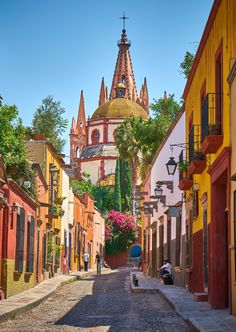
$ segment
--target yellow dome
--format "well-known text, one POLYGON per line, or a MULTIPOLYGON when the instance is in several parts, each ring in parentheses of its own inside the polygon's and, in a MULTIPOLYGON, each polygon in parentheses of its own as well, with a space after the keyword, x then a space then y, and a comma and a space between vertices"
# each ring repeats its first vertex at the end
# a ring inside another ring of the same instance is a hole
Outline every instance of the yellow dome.
POLYGON ((125 98, 116 98, 106 102, 97 108, 97 109, 92 116, 92 119, 109 117, 110 118, 114 118, 118 117, 123 118, 128 118, 133 116, 138 117, 143 117, 141 118, 145 119, 149 118, 147 113, 140 105, 135 102, 125 98))

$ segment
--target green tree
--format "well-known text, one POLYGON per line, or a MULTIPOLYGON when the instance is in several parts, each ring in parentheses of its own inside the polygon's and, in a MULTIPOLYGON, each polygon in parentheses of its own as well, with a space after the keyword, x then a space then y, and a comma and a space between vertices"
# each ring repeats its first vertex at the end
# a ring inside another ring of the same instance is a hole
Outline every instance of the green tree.
POLYGON ((131 205, 132 187, 132 180, 131 169, 129 163, 129 161, 127 161, 120 159, 120 176, 121 198, 122 212, 130 212, 131 210, 131 205))
POLYGON ((2 155, 3 159, 6 169, 7 175, 16 181, 23 187, 23 181, 31 181, 32 186, 28 189, 23 189, 33 195, 35 194, 34 190, 33 181, 34 174, 32 170, 31 166, 28 160, 24 145, 25 133, 25 129, 22 123, 22 119, 18 115, 18 108, 14 105, 0 105, 0 154, 2 155))
POLYGON ((65 131, 68 124, 68 120, 64 118, 65 109, 62 107, 60 102, 54 101, 52 96, 49 96, 42 101, 42 105, 37 109, 33 116, 32 125, 32 130, 33 134, 36 133, 41 133, 45 134, 47 138, 54 146, 59 153, 61 153, 64 147, 66 141, 60 137, 65 131))
POLYGON ((117 211, 121 211, 121 194, 120 177, 120 162, 118 158, 116 162, 115 178, 114 195, 114 210, 117 211))
POLYGON ((183 74, 184 74, 185 78, 188 78, 189 75, 194 61, 195 55, 191 53, 188 51, 187 50, 183 61, 180 65, 180 70, 181 68, 180 73, 183 74))
POLYGON ((113 192, 110 188, 92 184, 89 174, 83 173, 83 178, 79 180, 80 179, 71 180, 71 185, 73 192, 79 195, 83 195, 87 192, 93 197, 95 201, 95 205, 101 212, 105 214, 113 209, 113 192))
POLYGON ((114 202, 113 201, 113 191, 111 188, 103 186, 97 185, 93 188, 92 194, 95 200, 95 204, 98 209, 104 214, 106 214, 113 209, 114 202))
POLYGON ((138 172, 140 164, 141 155, 140 134, 140 129, 145 121, 141 118, 132 117, 132 118, 126 120, 121 124, 116 132, 115 137, 115 143, 117 148, 119 152, 120 157, 122 160, 126 160, 130 162, 132 173, 132 213, 134 213, 135 208, 134 203, 135 203, 134 199, 136 190, 136 186, 138 178, 138 172))
POLYGON ((174 98, 174 94, 169 94, 168 97, 165 90, 163 97, 156 100, 154 98, 154 102, 150 104, 150 107, 153 112, 154 116, 154 118, 158 119, 158 121, 162 121, 162 125, 164 125, 164 126, 163 130, 166 131, 169 127, 172 122, 173 121, 180 110, 181 106, 174 98))

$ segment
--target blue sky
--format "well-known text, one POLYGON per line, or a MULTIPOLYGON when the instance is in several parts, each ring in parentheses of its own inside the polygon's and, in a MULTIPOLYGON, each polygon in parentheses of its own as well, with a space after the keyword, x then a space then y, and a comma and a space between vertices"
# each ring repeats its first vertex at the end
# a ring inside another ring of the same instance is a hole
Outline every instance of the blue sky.
MULTIPOLYGON (((137 87, 139 92, 144 77, 147 77, 150 101, 161 97, 165 89, 169 93, 174 93, 177 100, 181 97, 185 83, 185 78, 179 72, 179 65, 182 61, 187 50, 192 51, 196 50, 206 23, 212 4, 214 0, 122 0, 116 1, 110 0, 0 0, 1 12, 0 28, 1 34, 0 57, 0 92, 6 104, 16 104, 25 125, 30 125, 34 111, 46 96, 53 95, 54 99, 61 102, 66 111, 66 116, 71 124, 71 117, 77 114, 80 90, 84 89, 86 114, 91 115, 97 108, 101 79, 104 75, 106 85, 110 88, 118 52, 117 41, 121 37, 122 23, 119 17, 125 12, 129 18, 126 24, 127 35, 132 44, 130 51, 137 87)), ((68 143, 64 152, 69 155, 68 143)), ((69 128, 64 138, 69 139, 69 128)))

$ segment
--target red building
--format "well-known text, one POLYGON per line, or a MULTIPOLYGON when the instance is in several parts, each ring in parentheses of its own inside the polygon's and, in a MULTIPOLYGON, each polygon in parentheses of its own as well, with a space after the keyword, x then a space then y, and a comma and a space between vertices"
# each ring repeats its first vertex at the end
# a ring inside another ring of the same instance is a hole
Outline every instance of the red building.
POLYGON ((15 182, 11 179, 7 179, 1 158, 0 160, 0 217, 0 273, 0 294, 1 298, 13 295, 35 286, 36 282, 36 273, 35 258, 37 254, 36 249, 37 244, 36 241, 36 213, 37 203, 15 182))

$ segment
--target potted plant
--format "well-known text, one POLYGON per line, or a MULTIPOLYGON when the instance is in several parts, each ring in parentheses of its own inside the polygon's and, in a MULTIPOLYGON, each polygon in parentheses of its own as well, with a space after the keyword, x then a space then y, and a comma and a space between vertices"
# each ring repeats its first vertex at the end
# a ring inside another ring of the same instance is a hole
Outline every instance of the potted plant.
POLYGON ((183 172, 187 172, 188 168, 189 165, 187 161, 183 160, 182 162, 178 163, 178 167, 179 171, 183 173, 183 172))
POLYGON ((204 154, 201 150, 197 150, 195 151, 194 152, 193 160, 190 164, 189 169, 189 173, 190 175, 195 174, 201 174, 206 167, 206 159, 204 154))

